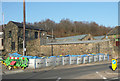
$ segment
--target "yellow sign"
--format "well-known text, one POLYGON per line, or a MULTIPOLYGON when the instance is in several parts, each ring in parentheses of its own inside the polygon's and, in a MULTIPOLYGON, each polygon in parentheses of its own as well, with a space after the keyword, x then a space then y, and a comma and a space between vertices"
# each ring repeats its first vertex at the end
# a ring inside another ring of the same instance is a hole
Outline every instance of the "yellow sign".
POLYGON ((115 71, 117 67, 117 60, 116 59, 112 59, 112 69, 115 71))

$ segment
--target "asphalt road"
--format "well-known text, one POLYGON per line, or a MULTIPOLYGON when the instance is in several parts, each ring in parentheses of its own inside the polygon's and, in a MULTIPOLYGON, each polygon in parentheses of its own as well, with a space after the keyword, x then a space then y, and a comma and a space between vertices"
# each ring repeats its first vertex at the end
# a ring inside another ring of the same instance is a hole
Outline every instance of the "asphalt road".
POLYGON ((84 66, 80 67, 82 66, 72 68, 62 69, 54 69, 46 71, 33 72, 21 73, 7 75, 3 75, 3 77, 1 78, 6 79, 74 79, 75 77, 79 77, 80 76, 89 74, 94 73, 97 71, 99 72, 100 71, 104 71, 110 69, 109 66, 112 64, 100 64, 98 65, 86 66, 84 66))

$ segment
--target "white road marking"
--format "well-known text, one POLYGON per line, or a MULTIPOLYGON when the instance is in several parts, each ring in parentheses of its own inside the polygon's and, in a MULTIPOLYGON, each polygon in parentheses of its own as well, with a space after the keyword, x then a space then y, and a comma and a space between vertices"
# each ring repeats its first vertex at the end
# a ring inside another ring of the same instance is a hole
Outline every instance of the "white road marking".
POLYGON ((106 79, 107 79, 107 78, 103 76, 97 71, 96 72, 101 78, 106 79))
POLYGON ((62 77, 58 77, 56 81, 59 81, 61 78, 62 77))

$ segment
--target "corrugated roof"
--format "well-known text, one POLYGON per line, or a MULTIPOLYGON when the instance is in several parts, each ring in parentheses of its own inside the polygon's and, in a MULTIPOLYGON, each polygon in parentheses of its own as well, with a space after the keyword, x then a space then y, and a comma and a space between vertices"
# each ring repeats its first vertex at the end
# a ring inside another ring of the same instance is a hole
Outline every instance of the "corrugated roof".
POLYGON ((56 41, 78 41, 80 38, 80 40, 86 37, 88 34, 86 34, 82 35, 72 36, 67 37, 57 38, 56 37, 56 41))
POLYGON ((102 40, 105 36, 97 36, 93 37, 94 39, 98 40, 102 40))
POLYGON ((47 43, 47 45, 52 45, 65 44, 74 44, 87 43, 91 43, 100 42, 109 41, 109 39, 105 39, 107 40, 95 40, 83 41, 77 41, 65 42, 57 42, 51 43, 47 43))
MULTIPOLYGON (((36 30, 40 30, 43 31, 41 30, 45 31, 45 30, 31 25, 26 25, 26 29, 31 29, 36 30)), ((11 23, 12 23, 16 25, 20 28, 23 28, 23 23, 16 22, 12 21, 8 22, 11 23)))

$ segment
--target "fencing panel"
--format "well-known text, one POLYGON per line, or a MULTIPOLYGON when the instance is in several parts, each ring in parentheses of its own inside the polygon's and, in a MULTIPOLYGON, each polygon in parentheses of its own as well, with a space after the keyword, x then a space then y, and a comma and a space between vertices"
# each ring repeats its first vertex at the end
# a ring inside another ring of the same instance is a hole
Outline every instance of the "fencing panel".
POLYGON ((55 66, 63 65, 62 64, 62 57, 56 57, 55 62, 55 66))
POLYGON ((97 56, 99 55, 94 55, 94 62, 97 62, 99 57, 97 56))
POLYGON ((55 66, 55 61, 56 57, 52 57, 54 58, 46 58, 46 66, 55 66))
POLYGON ((89 56, 89 63, 93 62, 94 58, 94 56, 89 56))
POLYGON ((64 65, 68 65, 69 63, 69 57, 62 57, 62 64, 64 65))
POLYGON ((77 64, 77 57, 70 57, 70 61, 69 59, 70 63, 71 64, 77 64))
POLYGON ((108 56, 107 58, 107 54, 104 55, 104 60, 107 60, 108 56))
POLYGON ((36 68, 39 68, 46 67, 45 60, 46 59, 36 59, 36 68))
POLYGON ((88 56, 84 57, 83 58, 83 63, 88 63, 88 58, 89 60, 88 56))
POLYGON ((83 58, 81 57, 77 57, 77 64, 82 64, 83 62, 83 58))
POLYGON ((36 67, 36 59, 29 59, 28 69, 29 68, 35 69, 36 67))
POLYGON ((99 55, 99 61, 103 61, 103 56, 105 55, 99 55))

